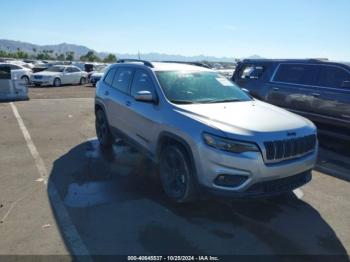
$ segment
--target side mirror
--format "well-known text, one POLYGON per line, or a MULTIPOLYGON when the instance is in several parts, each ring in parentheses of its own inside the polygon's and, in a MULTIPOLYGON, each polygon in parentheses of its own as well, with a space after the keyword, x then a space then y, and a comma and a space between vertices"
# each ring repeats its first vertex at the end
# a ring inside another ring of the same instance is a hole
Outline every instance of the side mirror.
POLYGON ((241 88, 241 90, 250 95, 250 91, 249 90, 245 88, 241 88))
POLYGON ((341 86, 343 88, 350 88, 350 81, 344 81, 341 86))
POLYGON ((154 98, 152 93, 149 91, 138 91, 135 97, 136 102, 137 101, 144 102, 154 102, 154 98))

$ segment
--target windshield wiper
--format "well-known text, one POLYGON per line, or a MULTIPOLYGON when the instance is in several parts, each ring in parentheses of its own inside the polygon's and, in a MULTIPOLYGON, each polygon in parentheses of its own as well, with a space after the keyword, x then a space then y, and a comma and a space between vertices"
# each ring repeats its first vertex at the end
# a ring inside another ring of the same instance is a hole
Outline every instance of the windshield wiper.
POLYGON ((201 101, 204 103, 222 103, 235 102, 242 101, 239 99, 226 99, 218 100, 212 99, 214 100, 201 101))
POLYGON ((190 100, 170 100, 170 102, 177 104, 193 104, 194 102, 190 100))

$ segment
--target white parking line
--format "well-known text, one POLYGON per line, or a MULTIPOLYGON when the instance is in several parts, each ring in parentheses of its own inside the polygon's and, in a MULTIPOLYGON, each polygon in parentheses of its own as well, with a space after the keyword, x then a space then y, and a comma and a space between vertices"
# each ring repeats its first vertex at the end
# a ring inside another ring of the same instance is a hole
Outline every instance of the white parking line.
MULTIPOLYGON (((48 193, 56 215, 58 218, 60 224, 60 228, 65 238, 69 243, 69 247, 73 254, 71 255, 78 256, 75 260, 89 261, 93 261, 75 226, 74 226, 58 192, 53 182, 48 184, 48 193), (83 256, 85 257, 78 257, 83 256)), ((43 181, 45 186, 47 185, 48 177, 48 173, 45 164, 38 151, 34 144, 29 132, 24 123, 14 103, 11 102, 10 105, 25 139, 28 148, 34 160, 36 166, 41 177, 36 181, 43 181)))
POLYGON ((38 181, 43 181, 46 185, 47 183, 47 175, 48 173, 44 163, 37 150, 26 127, 25 126, 23 121, 18 111, 16 106, 11 102, 10 104, 14 114, 17 120, 24 137, 28 148, 34 160, 39 173, 40 177, 38 181))

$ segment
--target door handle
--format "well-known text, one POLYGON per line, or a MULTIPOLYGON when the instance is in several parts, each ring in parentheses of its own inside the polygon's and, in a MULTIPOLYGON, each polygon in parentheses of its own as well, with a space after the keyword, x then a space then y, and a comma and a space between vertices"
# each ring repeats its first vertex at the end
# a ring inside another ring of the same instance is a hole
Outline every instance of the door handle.
POLYGON ((313 93, 311 94, 315 97, 319 97, 321 95, 318 93, 313 93))
POLYGON ((109 96, 109 91, 105 91, 104 95, 107 96, 109 96))
POLYGON ((131 106, 131 102, 130 101, 126 101, 126 104, 125 102, 126 106, 130 107, 131 106))

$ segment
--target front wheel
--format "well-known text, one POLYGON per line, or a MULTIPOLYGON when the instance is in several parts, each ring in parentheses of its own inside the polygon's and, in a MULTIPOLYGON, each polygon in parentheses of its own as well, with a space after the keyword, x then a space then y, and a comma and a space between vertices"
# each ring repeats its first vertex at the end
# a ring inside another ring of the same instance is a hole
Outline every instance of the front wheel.
POLYGON ((80 80, 80 85, 85 85, 87 82, 86 78, 84 77, 83 76, 80 80))
POLYGON ((194 200, 195 198, 194 170, 188 157, 188 155, 182 147, 175 145, 167 145, 162 151, 160 157, 160 161, 159 166, 160 176, 163 188, 166 194, 169 198, 175 202, 180 203, 189 202, 194 200))
POLYGON ((113 137, 110 131, 109 125, 105 114, 102 110, 98 110, 96 113, 96 117, 95 124, 96 132, 100 145, 104 148, 111 148, 114 142, 113 137))
POLYGON ((61 80, 59 78, 55 78, 53 82, 53 86, 56 87, 60 87, 61 85, 61 80))

